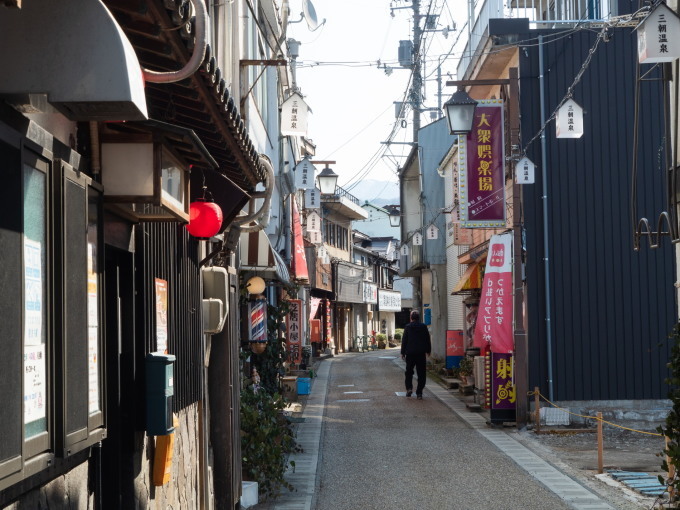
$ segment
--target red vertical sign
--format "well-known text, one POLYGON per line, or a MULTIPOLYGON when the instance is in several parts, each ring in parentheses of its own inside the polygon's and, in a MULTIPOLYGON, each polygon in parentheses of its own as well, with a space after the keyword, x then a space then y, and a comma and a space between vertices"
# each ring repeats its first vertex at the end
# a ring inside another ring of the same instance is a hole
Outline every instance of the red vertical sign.
POLYGON ((483 281, 473 342, 474 346, 484 349, 488 346, 493 353, 512 353, 514 349, 513 333, 512 256, 512 232, 500 235, 496 235, 491 238, 485 273, 483 281))
POLYGON ((446 330, 446 356, 464 356, 465 352, 464 348, 463 335, 463 330, 446 330))

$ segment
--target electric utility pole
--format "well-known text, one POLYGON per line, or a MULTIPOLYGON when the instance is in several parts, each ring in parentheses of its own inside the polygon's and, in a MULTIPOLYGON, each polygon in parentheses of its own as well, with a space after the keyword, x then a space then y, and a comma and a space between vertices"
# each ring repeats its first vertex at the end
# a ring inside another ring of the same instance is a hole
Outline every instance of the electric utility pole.
POLYGON ((413 109, 413 142, 418 143, 418 134, 420 127, 420 112, 422 105, 422 74, 420 52, 420 45, 422 32, 420 26, 420 0, 412 0, 413 18, 413 76, 411 86, 409 93, 409 100, 413 109))

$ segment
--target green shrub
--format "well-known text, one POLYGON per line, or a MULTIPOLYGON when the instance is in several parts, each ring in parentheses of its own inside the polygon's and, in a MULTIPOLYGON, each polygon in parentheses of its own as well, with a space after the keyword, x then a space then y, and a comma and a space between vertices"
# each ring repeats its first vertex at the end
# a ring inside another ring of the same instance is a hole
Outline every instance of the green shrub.
POLYGON ((401 340, 403 336, 403 331, 405 331, 401 328, 397 328, 396 330, 395 328, 394 339, 400 341, 402 341, 401 340))

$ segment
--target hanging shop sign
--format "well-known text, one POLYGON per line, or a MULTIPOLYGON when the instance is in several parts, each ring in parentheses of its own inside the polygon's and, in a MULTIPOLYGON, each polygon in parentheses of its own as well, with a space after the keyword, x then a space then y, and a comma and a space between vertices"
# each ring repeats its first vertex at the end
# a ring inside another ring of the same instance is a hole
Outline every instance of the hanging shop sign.
POLYGON ((293 299, 288 301, 289 305, 289 311, 286 317, 287 329, 286 343, 290 363, 299 364, 301 360, 303 331, 302 328, 302 301, 298 299, 293 299))
POLYGON ((415 232, 412 239, 413 241, 413 245, 416 246, 421 246, 423 243, 423 238, 421 233, 419 232, 415 232))
POLYGON ((307 215, 307 219, 306 228, 307 232, 321 232, 321 218, 318 213, 312 211, 307 215))
POLYGON ((380 289, 378 293, 378 307, 380 312, 388 311, 392 311, 397 312, 401 311, 402 306, 401 301, 401 292, 397 291, 392 291, 384 290, 380 289))
POLYGON ((311 162, 309 156, 305 156, 296 166, 294 170, 295 174, 295 187, 298 189, 310 189, 315 187, 316 176, 317 174, 315 166, 311 162))
POLYGON ((518 162, 515 168, 515 178, 517 184, 531 184, 535 183, 535 166, 531 160, 526 157, 522 157, 518 162))
POLYGON ((400 249, 400 252, 402 256, 408 256, 409 253, 409 249, 407 244, 403 244, 400 249))
POLYGON ((317 188, 310 188, 305 191, 305 209, 320 209, 320 190, 317 188))
POLYGON ((488 347, 493 353, 512 353, 514 348, 513 333, 513 317, 512 250, 512 233, 492 236, 489 247, 489 252, 483 281, 473 342, 474 346, 483 350, 488 347))
POLYGON ((434 224, 430 224, 426 230, 426 235, 428 240, 434 240, 438 239, 438 236, 439 230, 434 224))
POLYGON ((317 245, 322 243, 323 242, 322 237, 322 235, 320 231, 310 231, 312 232, 308 232, 309 239, 311 243, 317 245))
POLYGON ((363 289, 364 303, 373 304, 378 304, 378 289, 377 285, 373 283, 363 282, 363 289))
POLYGON ((570 139, 582 137, 584 132, 583 121, 583 110, 581 106, 572 99, 568 99, 558 110, 556 116, 556 138, 566 138, 570 139))
POLYGON ((503 102, 499 100, 481 100, 475 110, 472 131, 465 136, 459 134, 459 148, 458 152, 460 216, 461 225, 467 228, 479 228, 502 227, 506 225, 504 153, 504 123, 503 102))
POLYGON ((290 97, 283 102, 281 106, 281 127, 280 131, 282 135, 306 136, 308 125, 308 118, 309 108, 299 93, 293 93, 290 97))
POLYGON ((680 19, 665 3, 659 3, 653 10, 637 27, 638 39, 638 52, 639 62, 649 64, 655 63, 672 62, 680 56, 680 19))
POLYGON ((291 275, 295 281, 302 283, 309 283, 309 274, 305 252, 300 217, 295 199, 293 197, 292 208, 292 234, 293 250, 291 264, 291 275))

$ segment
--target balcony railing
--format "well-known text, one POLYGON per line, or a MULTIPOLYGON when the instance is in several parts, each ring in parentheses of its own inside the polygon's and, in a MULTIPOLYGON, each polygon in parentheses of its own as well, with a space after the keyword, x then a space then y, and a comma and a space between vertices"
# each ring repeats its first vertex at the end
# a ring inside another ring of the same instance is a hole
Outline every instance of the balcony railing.
POLYGON ((331 195, 321 195, 324 197, 328 197, 332 196, 339 197, 344 197, 357 205, 361 205, 360 200, 341 187, 336 185, 335 192, 331 195))
POLYGON ((462 79, 471 62, 481 50, 488 37, 489 20, 499 18, 529 18, 530 28, 539 29, 553 28, 578 24, 587 21, 600 21, 613 14, 614 4, 613 0, 601 0, 597 2, 590 0, 485 0, 477 3, 472 20, 467 20, 471 29, 469 39, 464 50, 457 69, 457 78, 462 79))

